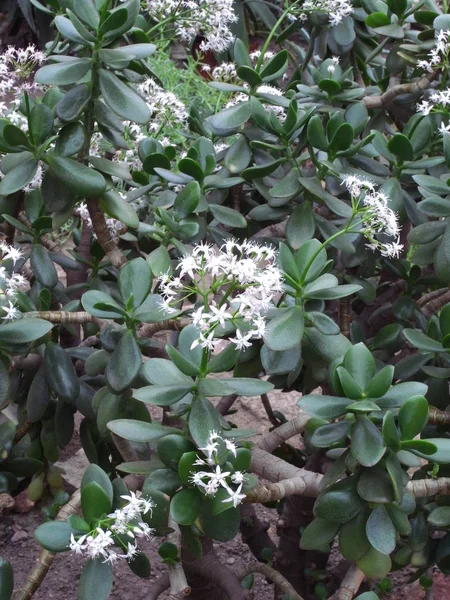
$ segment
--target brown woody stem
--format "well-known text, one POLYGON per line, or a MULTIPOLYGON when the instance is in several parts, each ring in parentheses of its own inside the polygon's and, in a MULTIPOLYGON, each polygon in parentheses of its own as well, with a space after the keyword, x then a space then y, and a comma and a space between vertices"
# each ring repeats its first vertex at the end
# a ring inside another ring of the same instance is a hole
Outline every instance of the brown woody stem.
POLYGON ((263 575, 268 579, 273 582, 276 587, 283 593, 289 595, 290 600, 302 600, 302 597, 298 594, 290 583, 286 580, 284 576, 275 569, 266 564, 254 562, 250 562, 237 569, 236 572, 237 577, 242 580, 243 578, 252 573, 259 573, 263 575))
POLYGON ((355 565, 352 565, 347 572, 339 588, 336 592, 331 598, 334 600, 352 600, 352 599, 359 589, 365 577, 364 573, 355 565))
POLYGON ((99 243, 113 266, 120 270, 122 266, 128 262, 127 259, 121 251, 108 228, 105 218, 98 199, 96 198, 91 198, 87 200, 87 205, 92 224, 92 228, 96 235, 99 243))
POLYGON ((102 320, 95 317, 84 311, 75 312, 61 311, 32 311, 30 312, 24 313, 23 318, 40 318, 56 324, 81 324, 91 322, 101 324, 102 320))
POLYGON ((423 308, 422 311, 425 317, 429 318, 438 311, 444 306, 450 302, 450 290, 447 290, 445 293, 427 303, 423 308))
POLYGON ((268 433, 266 433, 258 443, 259 447, 269 453, 286 441, 291 438, 302 433, 304 431, 306 424, 309 420, 310 416, 303 413, 292 420, 287 422, 268 433))
POLYGON ((450 411, 442 411, 431 406, 429 410, 428 423, 430 424, 437 425, 450 426, 450 411))
MULTIPOLYGON (((48 251, 56 253, 60 253, 62 250, 60 245, 52 240, 48 235, 44 235, 39 238, 42 244, 48 251)), ((18 215, 18 220, 28 228, 32 229, 32 225, 31 223, 23 212, 18 215)))
POLYGON ((397 96, 405 94, 411 94, 423 92, 437 76, 438 72, 434 71, 433 73, 428 74, 415 82, 396 85, 392 86, 384 93, 378 96, 366 96, 363 100, 368 109, 377 109, 384 108, 392 104, 397 96))

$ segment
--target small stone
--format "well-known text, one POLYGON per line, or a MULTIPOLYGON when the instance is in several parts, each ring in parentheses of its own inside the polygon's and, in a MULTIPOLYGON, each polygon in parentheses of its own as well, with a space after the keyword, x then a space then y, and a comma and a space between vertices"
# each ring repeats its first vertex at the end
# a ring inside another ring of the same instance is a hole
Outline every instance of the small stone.
POLYGON ((227 559, 227 564, 231 565, 235 563, 236 559, 232 557, 231 557, 227 559))
POLYGON ((13 543, 18 543, 28 538, 28 534, 26 531, 20 530, 22 531, 18 531, 12 536, 11 541, 13 543))
POLYGON ((26 513, 30 511, 34 507, 35 503, 29 499, 27 494, 27 490, 24 490, 18 494, 15 498, 14 511, 18 513, 26 513))
POLYGON ((5 493, 1 493, 0 496, 0 515, 5 511, 11 510, 11 509, 14 505, 14 499, 9 494, 5 493))

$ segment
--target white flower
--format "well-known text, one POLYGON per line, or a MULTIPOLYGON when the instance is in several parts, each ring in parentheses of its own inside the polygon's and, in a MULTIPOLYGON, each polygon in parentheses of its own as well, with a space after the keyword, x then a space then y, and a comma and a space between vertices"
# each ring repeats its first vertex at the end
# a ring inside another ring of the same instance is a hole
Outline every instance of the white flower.
POLYGON ((20 315, 21 314, 19 310, 15 307, 11 301, 9 301, 9 307, 5 306, 1 306, 2 310, 7 314, 1 318, 4 320, 12 320, 17 319, 20 315))
POLYGON ((4 253, 2 257, 2 260, 6 260, 10 259, 12 260, 14 265, 19 259, 23 257, 23 252, 19 249, 16 248, 12 246, 9 246, 3 245, 2 249, 4 253))
POLYGON ((238 487, 236 491, 234 491, 230 488, 227 488, 227 490, 230 495, 229 497, 222 501, 222 503, 225 503, 232 502, 234 507, 236 508, 242 501, 246 496, 246 494, 241 494, 242 486, 242 482, 238 487))
POLYGON ((73 534, 71 534, 69 548, 76 554, 82 554, 86 547, 84 543, 85 539, 86 539, 86 535, 83 535, 76 540, 73 534))
POLYGON ((226 303, 222 306, 216 307, 215 305, 211 305, 210 308, 211 313, 209 318, 210 323, 219 323, 223 327, 225 327, 225 321, 232 318, 232 316, 227 310, 228 307, 226 303))
POLYGON ((228 451, 230 451, 233 455, 235 458, 237 455, 237 448, 236 446, 231 440, 225 439, 225 445, 228 451))
POLYGON ((244 483, 243 482, 244 478, 244 474, 240 471, 236 471, 232 476, 231 478, 233 483, 238 484, 244 483))
POLYGON ((252 332, 249 332, 243 335, 239 329, 236 332, 236 338, 230 338, 230 341, 234 343, 236 346, 237 350, 242 350, 252 345, 249 341, 249 340, 252 336, 252 332))

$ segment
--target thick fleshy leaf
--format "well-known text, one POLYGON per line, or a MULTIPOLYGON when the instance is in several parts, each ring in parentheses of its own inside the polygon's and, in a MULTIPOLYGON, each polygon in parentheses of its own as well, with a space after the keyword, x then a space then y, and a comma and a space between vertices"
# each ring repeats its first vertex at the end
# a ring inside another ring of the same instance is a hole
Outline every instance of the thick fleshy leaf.
POLYGON ((169 385, 157 385, 147 386, 134 391, 133 397, 142 402, 162 406, 168 406, 184 398, 191 390, 193 386, 185 384, 173 384, 169 385))
POLYGON ((42 319, 34 318, 25 318, 9 323, 0 325, 0 345, 4 346, 10 343, 17 344, 22 344, 34 341, 44 336, 52 329, 54 325, 42 319))
POLYGON ((104 69, 100 69, 99 76, 100 88, 106 105, 116 114, 123 119, 130 120, 142 124, 146 124, 150 118, 150 112, 144 100, 133 90, 110 71, 104 69))
POLYGON ((383 554, 390 554, 395 549, 396 543, 396 531, 391 519, 385 507, 383 506, 378 506, 371 512, 366 525, 366 533, 371 546, 383 554))
MULTIPOLYGON (((85 58, 70 58, 70 59, 60 62, 54 64, 46 65, 40 68, 36 74, 35 78, 37 83, 48 85, 55 85, 64 86, 79 82, 88 72, 92 65, 92 60, 85 58)), ((84 40, 80 37, 82 42, 84 43, 84 40)), ((65 17, 56 17, 62 19, 65 17)))
POLYGON ((107 426, 110 431, 121 437, 130 441, 147 443, 158 439, 168 434, 180 431, 174 428, 161 425, 158 423, 150 423, 132 419, 118 419, 109 422, 107 426))
POLYGON ((300 549, 307 550, 323 549, 328 544, 332 542, 336 536, 340 528, 340 524, 332 523, 326 519, 316 518, 304 529, 300 542, 300 549))
POLYGON ((109 598, 113 584, 113 573, 111 563, 107 563, 102 558, 93 560, 89 560, 84 567, 79 580, 77 594, 78 600, 106 600, 109 598))
POLYGON ((405 401, 399 412, 398 421, 403 440, 411 440, 423 430, 427 423, 429 410, 428 402, 424 396, 414 396, 405 401))
POLYGON ((299 306, 294 306, 283 310, 281 314, 270 321, 266 329, 264 340, 266 344, 271 350, 278 351, 283 351, 298 345, 303 337, 304 327, 304 314, 303 309, 299 306))
POLYGON ((114 392, 120 393, 130 386, 140 370, 142 362, 142 358, 140 350, 133 331, 128 329, 122 336, 119 342, 113 352, 109 360, 105 373, 106 380, 114 392))
POLYGON ((384 454, 386 449, 381 433, 374 423, 366 416, 359 416, 357 421, 353 427, 351 437, 351 451, 356 460, 363 466, 370 467, 378 463, 384 454))

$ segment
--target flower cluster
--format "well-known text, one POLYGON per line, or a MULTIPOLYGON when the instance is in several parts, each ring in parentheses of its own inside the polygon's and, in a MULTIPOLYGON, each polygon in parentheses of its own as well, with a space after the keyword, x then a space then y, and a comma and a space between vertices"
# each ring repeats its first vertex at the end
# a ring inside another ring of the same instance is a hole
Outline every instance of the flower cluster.
POLYGON ((292 17, 297 17, 302 21, 306 21, 310 13, 319 12, 328 14, 329 25, 332 27, 340 24, 345 18, 350 16, 353 12, 352 2, 348 0, 305 0, 299 7, 294 9, 291 14, 292 17))
MULTIPOLYGON (((434 90, 429 96, 427 100, 423 100, 421 103, 417 104, 417 111, 425 117, 431 113, 440 113, 446 116, 448 121, 450 113, 450 88, 443 90, 434 90)), ((442 121, 438 131, 442 134, 450 131, 450 124, 446 124, 442 121)))
POLYGON ((215 331, 219 326, 223 328, 229 325, 237 328, 236 337, 229 338, 240 351, 251 345, 250 339, 263 337, 266 325, 265 315, 270 307, 275 296, 283 290, 281 273, 276 264, 276 253, 271 247, 258 245, 250 241, 239 243, 233 239, 217 250, 205 244, 198 244, 190 254, 181 259, 179 265, 179 276, 171 278, 167 275, 162 278, 160 289, 163 298, 162 309, 169 313, 175 311, 175 306, 193 294, 197 294, 202 300, 202 304, 193 312, 193 322, 199 331, 199 338, 192 344, 213 350, 219 340, 214 339, 215 331), (190 277, 190 282, 184 280, 186 275, 190 277))
POLYGON ((220 53, 224 51, 232 44, 234 37, 230 29, 230 25, 238 21, 238 17, 235 13, 233 7, 233 0, 147 0, 147 8, 150 16, 159 23, 173 23, 176 35, 184 42, 190 44, 201 34, 204 38, 200 45, 200 51, 205 52, 210 51, 220 53))
POLYGON ((224 471, 221 466, 226 460, 228 455, 230 454, 236 457, 237 453, 237 448, 233 442, 224 438, 214 431, 210 433, 208 443, 204 448, 200 448, 205 457, 198 456, 193 466, 208 467, 209 471, 203 470, 193 471, 190 476, 189 481, 198 487, 205 495, 213 497, 216 495, 220 488, 224 488, 229 495, 221 503, 232 503, 235 508, 242 502, 246 495, 241 493, 245 477, 245 473, 241 471, 224 471))
POLYGON ((428 54, 428 60, 420 60, 417 62, 417 66, 432 74, 435 69, 449 68, 450 39, 449 41, 450 30, 440 30, 435 33, 435 45, 428 54))
MULTIPOLYGON (((266 84, 262 84, 256 89, 256 93, 259 97, 265 110, 272 110, 281 123, 285 120, 286 114, 285 108, 281 106, 267 102, 267 100, 271 101, 271 97, 275 97, 274 100, 275 102, 277 97, 283 96, 283 91, 278 88, 266 84)), ((229 108, 243 102, 247 102, 249 98, 245 93, 238 93, 226 104, 226 108, 229 108)), ((249 87, 246 83, 244 87, 249 87)))
POLYGON ((151 511, 154 506, 152 502, 141 497, 137 497, 133 491, 128 494, 120 497, 128 502, 124 506, 100 521, 95 529, 84 535, 75 537, 72 533, 69 547, 74 553, 86 556, 91 559, 104 559, 103 562, 113 563, 121 559, 132 560, 139 552, 136 541, 136 537, 149 537, 153 534, 153 530, 142 519, 144 515, 151 511), (121 536, 128 536, 133 541, 125 543, 121 536), (114 548, 121 548, 123 553, 117 552, 114 548))
MULTIPOLYGON (((137 86, 140 93, 146 101, 152 115, 148 129, 155 137, 162 131, 166 129, 179 129, 185 127, 188 119, 188 113, 184 104, 172 93, 165 91, 152 78, 148 78, 137 86)), ((137 142, 141 141, 146 135, 138 125, 134 124, 130 126, 130 132, 134 134, 137 142)))
POLYGON ((389 198, 385 193, 376 190, 374 184, 368 180, 353 175, 349 175, 345 177, 343 182, 351 194, 354 212, 360 217, 362 226, 361 232, 369 241, 367 247, 374 251, 377 250, 385 257, 397 257, 404 246, 399 241, 399 235, 400 229, 397 220, 397 215, 389 206, 389 198), (387 242, 376 239, 380 235, 395 239, 395 241, 387 242))
POLYGON ((25 92, 33 92, 42 89, 39 85, 30 79, 30 76, 36 67, 40 65, 47 59, 43 52, 38 51, 34 45, 30 45, 24 49, 16 48, 9 46, 5 52, 0 57, 0 97, 12 94, 17 98, 25 92))
POLYGON ((0 251, 1 255, 0 264, 0 311, 3 313, 2 320, 13 320, 19 318, 21 314, 15 305, 16 297, 18 291, 24 289, 27 283, 25 278, 20 273, 10 273, 6 266, 1 263, 11 260, 14 266, 22 256, 21 250, 9 245, 4 242, 0 242, 0 251))

